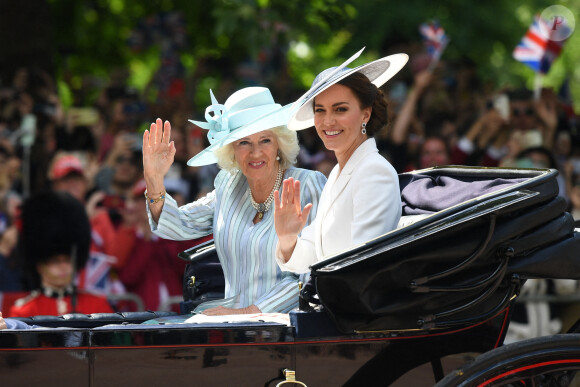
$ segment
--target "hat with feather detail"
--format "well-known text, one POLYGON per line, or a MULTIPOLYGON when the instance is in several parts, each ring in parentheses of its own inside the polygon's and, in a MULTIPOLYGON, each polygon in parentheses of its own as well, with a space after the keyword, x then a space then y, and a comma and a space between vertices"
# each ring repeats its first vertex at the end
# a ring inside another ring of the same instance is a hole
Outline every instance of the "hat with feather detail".
POLYGON ((206 108, 205 115, 206 122, 189 120, 193 124, 208 130, 208 139, 211 145, 190 159, 187 164, 191 166, 200 166, 215 163, 218 159, 214 156, 213 151, 235 141, 259 132, 281 126, 286 126, 293 110, 293 105, 288 105, 283 107, 279 104, 275 103, 269 89, 264 87, 246 87, 235 92, 221 105, 210 90, 212 104, 206 108))

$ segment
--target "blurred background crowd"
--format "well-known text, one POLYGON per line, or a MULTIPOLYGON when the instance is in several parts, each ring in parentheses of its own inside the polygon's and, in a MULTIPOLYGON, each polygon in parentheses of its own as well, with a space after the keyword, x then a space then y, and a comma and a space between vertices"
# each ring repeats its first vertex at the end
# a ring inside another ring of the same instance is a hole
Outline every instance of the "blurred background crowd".
MULTIPOLYGON (((143 50, 156 39, 161 41, 160 63, 144 87, 136 88, 130 82, 136 70, 128 65, 113 68, 97 83, 91 75, 71 74, 71 68, 58 74, 35 64, 15 65, 0 78, 0 292, 25 292, 30 285, 18 264, 19 206, 26 197, 48 190, 67 191, 84 203, 92 225, 91 255, 88 264, 78 275, 78 287, 123 300, 122 294, 136 294, 142 301, 142 309, 158 310, 182 292, 182 277, 185 263, 176 258, 177 253, 190 247, 193 243, 162 240, 151 234, 145 209, 141 148, 142 133, 156 117, 172 121, 172 137, 177 149, 174 164, 164 183, 168 192, 182 205, 212 191, 217 166, 186 167, 187 160, 208 145, 205 131, 186 121, 190 119, 202 119, 211 88, 220 102, 238 88, 259 83, 270 87, 275 98, 282 104, 290 103, 308 87, 292 83, 292 75, 285 60, 289 46, 272 41, 268 49, 260 49, 254 59, 231 63, 210 57, 197 61, 193 74, 179 56, 179 49, 188 46, 183 15, 178 13, 166 13, 135 22, 127 41, 133 50, 143 50), (222 74, 218 82, 207 81, 216 71, 222 74)), ((399 52, 409 53, 410 61, 406 68, 383 87, 389 102, 390 123, 377 138, 379 149, 399 173, 441 165, 456 165, 554 168, 559 171, 560 195, 564 197, 575 219, 580 219, 580 135, 570 85, 573 75, 554 87, 543 87, 538 97, 526 82, 496 84, 481 76, 477 60, 456 53, 449 58, 444 55, 433 67, 418 34, 415 39, 401 39, 387 46, 373 48, 377 57, 399 52)), ((299 132, 301 149, 296 165, 328 174, 336 162, 311 129, 299 132)), ((344 51, 326 60, 332 65, 349 55, 349 46, 343 44, 344 51)), ((121 302, 117 308, 129 308, 121 302)))

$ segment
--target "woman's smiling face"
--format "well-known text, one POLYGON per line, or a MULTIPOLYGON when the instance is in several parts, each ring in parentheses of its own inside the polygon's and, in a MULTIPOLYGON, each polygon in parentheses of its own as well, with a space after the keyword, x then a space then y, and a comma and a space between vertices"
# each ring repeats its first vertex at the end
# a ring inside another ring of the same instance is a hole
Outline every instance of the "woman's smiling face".
POLYGON ((276 135, 270 130, 266 130, 243 138, 233 143, 235 159, 239 166, 241 171, 248 180, 259 180, 268 178, 276 175, 278 168, 278 163, 276 159, 278 152, 278 143, 276 135))
POLYGON ((357 147, 368 138, 361 131, 363 122, 367 123, 371 116, 372 107, 361 109, 360 102, 350 88, 336 83, 315 97, 314 106, 314 123, 318 134, 324 143, 327 149, 333 150, 338 158, 346 157, 346 161, 357 147))

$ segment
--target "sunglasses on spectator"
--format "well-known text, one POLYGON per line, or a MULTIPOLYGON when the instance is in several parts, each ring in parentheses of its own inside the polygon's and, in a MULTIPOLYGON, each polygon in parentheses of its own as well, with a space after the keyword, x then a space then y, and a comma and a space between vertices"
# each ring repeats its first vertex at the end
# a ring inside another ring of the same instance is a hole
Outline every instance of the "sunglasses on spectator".
POLYGON ((526 116, 531 116, 534 114, 534 110, 531 108, 519 109, 515 108, 517 109, 513 109, 512 112, 513 116, 517 117, 525 115, 526 116))

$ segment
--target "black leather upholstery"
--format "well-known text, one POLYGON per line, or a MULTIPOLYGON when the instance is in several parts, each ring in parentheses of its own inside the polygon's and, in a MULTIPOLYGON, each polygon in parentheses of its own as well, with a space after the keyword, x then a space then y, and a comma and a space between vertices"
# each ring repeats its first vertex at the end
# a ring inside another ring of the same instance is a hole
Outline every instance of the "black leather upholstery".
POLYGON ((81 328, 92 328, 112 324, 139 324, 148 320, 170 316, 179 314, 175 312, 155 311, 145 311, 143 312, 129 312, 107 313, 99 313, 89 314, 73 313, 60 316, 36 316, 25 318, 14 318, 28 324, 37 326, 54 328, 58 327, 81 328))

